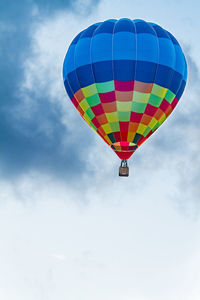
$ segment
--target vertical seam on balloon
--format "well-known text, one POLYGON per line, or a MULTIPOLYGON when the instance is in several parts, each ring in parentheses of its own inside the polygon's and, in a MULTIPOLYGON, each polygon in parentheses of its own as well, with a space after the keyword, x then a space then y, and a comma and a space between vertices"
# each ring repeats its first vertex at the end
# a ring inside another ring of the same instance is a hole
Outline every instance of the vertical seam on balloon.
POLYGON ((115 99, 116 105, 117 110, 116 111, 118 118, 119 131, 120 137, 120 141, 122 141, 121 131, 120 128, 119 117, 117 103, 116 93, 115 86, 114 71, 114 31, 116 26, 119 21, 119 19, 114 25, 113 29, 112 38, 112 61, 111 59, 112 63, 112 72, 113 76, 114 88, 115 99))
MULTIPOLYGON (((178 72, 178 73, 182 75, 182 80, 181 78, 180 84, 177 90, 175 97, 176 97, 180 89, 181 89, 182 83, 184 79, 185 66, 184 69, 183 76, 182 74, 178 72)), ((186 62, 185 57, 179 43, 178 44, 178 40, 177 43, 180 48, 184 58, 184 62, 185 60, 186 62)), ((179 102, 179 101, 177 98, 178 102, 179 102)), ((175 49, 175 44, 174 47, 175 49)), ((167 33, 168 35, 168 32, 167 33)), ((175 40, 175 37, 174 38, 175 40)), ((175 52, 176 54, 176 51, 175 52)), ((174 73, 173 74, 174 76, 174 73)))
MULTIPOLYGON (((167 35, 169 39, 170 39, 172 43, 174 48, 175 58, 173 71, 171 77, 170 83, 169 84, 169 88, 167 88, 171 91, 170 87, 172 83, 174 76, 176 64, 177 57, 176 53, 175 46, 170 36, 167 31, 168 30, 163 29, 167 35)), ((163 122, 159 125, 159 120, 158 120, 154 127, 157 127, 155 126, 160 125, 156 128, 156 129, 160 127, 163 123, 163 122)), ((163 113, 161 117, 164 115, 165 114, 165 117, 166 115, 163 111, 163 113)), ((166 118, 165 120, 168 118, 166 117, 166 118)), ((181 81, 182 83, 182 80, 181 81)), ((166 94, 165 95, 166 97, 166 94)), ((176 95, 175 96, 176 98, 176 95)))
MULTIPOLYGON (((77 45, 80 39, 84 33, 90 26, 84 30, 80 36, 75 46, 74 55, 74 63, 76 76, 79 83, 80 89, 82 90, 78 74, 77 73, 76 59, 76 55, 77 45)), ((93 128, 90 124, 84 117, 84 115, 82 116, 88 125, 93 129, 93 128)), ((88 105, 89 105, 87 100, 84 94, 84 98, 88 105)), ((83 110, 85 115, 86 111, 83 110)), ((90 121, 91 123, 91 120, 89 117, 90 121)))
MULTIPOLYGON (((135 22, 132 20, 131 20, 135 29, 135 36, 136 50, 136 57, 135 64, 134 77, 133 84, 135 83, 136 71, 137 56, 137 34, 135 22)), ((133 86, 133 93, 134 91, 134 85, 133 86)))
MULTIPOLYGON (((95 84, 98 95, 101 105, 101 106, 103 110, 104 111, 99 95, 99 93, 96 83, 95 73, 93 67, 92 52, 92 41, 96 31, 105 21, 101 23, 100 23, 94 31, 91 38, 90 45, 90 54, 91 68, 94 81, 94 85, 95 84)), ((112 142, 108 136, 108 134, 104 131, 106 135, 110 141, 112 145, 112 142)), ((105 130, 102 127, 101 123, 100 126, 103 130, 105 130)), ((105 115, 106 120, 107 118, 107 116, 105 115)), ((98 132, 97 133, 101 136, 98 132)), ((107 121, 109 124, 108 120, 107 121)), ((103 113, 105 114, 105 112, 103 113)), ((104 139, 104 136, 103 137, 104 139)))
MULTIPOLYGON (((184 88, 182 92, 182 94, 184 90, 186 85, 186 82, 185 77, 187 80, 187 64, 185 56, 183 52, 182 51, 183 54, 185 66, 184 67, 183 77, 182 78, 181 85, 178 91, 176 92, 178 93, 182 85, 182 84, 184 80, 185 84, 184 88)), ((180 98, 182 95, 181 93, 180 98)), ((179 103, 179 100, 178 101, 179 103)))
MULTIPOLYGON (((136 28, 135 24, 133 20, 131 20, 132 23, 134 28, 135 40, 135 45, 136 51, 135 49, 136 53, 135 64, 134 70, 133 85, 133 90, 132 92, 134 93, 135 80, 136 72, 137 54, 137 37, 136 28)), ((133 96, 132 94, 131 109, 129 122, 128 131, 128 135, 129 133, 130 124, 131 120, 130 122, 131 118, 132 106, 133 100, 133 96)), ((127 135, 127 139, 128 141, 128 137, 127 135)), ((136 132, 135 133, 136 135, 136 132)))
MULTIPOLYGON (((66 78, 71 91, 73 95, 72 99, 74 96, 75 98, 78 103, 79 104, 78 100, 75 95, 74 91, 71 86, 70 82, 68 78, 68 73, 66 78)), ((73 59, 74 61, 75 58, 75 50, 74 48, 73 59)), ((77 41, 78 43, 78 40, 79 40, 81 35, 80 35, 78 39, 77 41)), ((83 117, 79 111, 78 111, 81 116, 83 117)), ((76 68, 74 68, 74 72, 76 69, 76 68)), ((75 46, 77 44, 76 42, 75 46)), ((77 73, 76 76, 77 78, 77 73)), ((75 63, 74 66, 75 67, 75 63)), ((76 49, 76 46, 75 47, 76 49)))
MULTIPOLYGON (((163 99, 163 101, 166 95, 168 90, 172 91, 170 90, 170 86, 172 82, 174 74, 174 70, 176 63, 176 53, 175 49, 174 44, 170 36, 166 30, 161 27, 162 29, 163 30, 164 30, 168 37, 170 39, 172 44, 173 44, 175 56, 174 65, 173 71, 172 73, 170 82, 169 87, 167 90, 163 99)), ((152 133, 153 131, 154 133, 153 128, 155 128, 158 124, 159 126, 156 128, 156 129, 160 127, 162 124, 162 123, 159 125, 159 120, 161 119, 159 119, 154 126, 151 130, 152 130, 152 133)), ((163 112, 162 116, 160 118, 166 113, 163 112)), ((155 117, 155 114, 154 115, 155 117)))
MULTIPOLYGON (((138 130, 139 126, 141 123, 142 117, 138 125, 136 130, 135 135, 138 133, 139 135, 138 130)), ((146 24, 148 23, 143 20, 140 21, 144 22, 146 24)), ((143 111, 142 116, 143 118, 144 113, 143 111)), ((136 142, 136 144, 139 148, 139 144, 138 146, 136 142)), ((136 62, 137 64, 137 59, 136 62)), ((136 27, 136 26, 135 25, 135 27, 136 27)), ((150 96, 149 95, 149 97, 150 97, 150 96)), ((147 104, 146 103, 146 105, 147 105, 147 104)), ((135 139, 135 136, 134 137, 135 139)), ((134 140, 134 139, 133 138, 133 140, 134 140)))
POLYGON ((82 34, 81 33, 75 45, 73 56, 74 64, 74 68, 75 66, 74 71, 76 75, 77 80, 79 84, 80 90, 81 88, 81 87, 77 72, 76 71, 75 55, 77 44, 80 39, 80 38, 84 32, 85 30, 84 31, 83 29, 82 34))
POLYGON ((64 78, 64 65, 67 55, 68 52, 70 47, 71 47, 73 42, 77 37, 79 35, 77 42, 79 39, 81 34, 84 30, 78 34, 72 41, 70 44, 70 45, 67 52, 65 56, 65 58, 63 62, 63 80, 64 78))
MULTIPOLYGON (((154 76, 153 84, 155 81, 155 79, 158 71, 158 67, 160 60, 160 54, 159 39, 157 33, 153 27, 154 26, 152 26, 147 22, 146 22, 155 33, 156 37, 157 44, 158 50, 158 60, 155 73, 154 76)), ((153 85, 152 88, 153 90, 153 85)), ((152 90, 151 91, 152 93, 152 90)))
MULTIPOLYGON (((71 100, 72 100, 74 96, 74 92, 71 87, 70 83, 68 79, 68 74, 69 74, 68 72, 65 79, 64 76, 63 77, 64 83, 66 79, 68 83, 68 85, 72 93, 72 95, 73 95, 71 100)), ((66 58, 67 60, 67 54, 66 54, 63 64, 63 73, 64 75, 64 64, 66 58)))
MULTIPOLYGON (((146 22, 151 28, 154 32, 156 36, 156 38, 158 49, 158 60, 155 73, 154 76, 151 92, 149 97, 148 102, 149 104, 149 100, 152 93, 153 85, 154 85, 158 70, 158 68, 160 60, 160 53, 159 40, 156 30, 147 22, 146 22)), ((158 109, 157 107, 155 114, 154 112, 154 114, 151 119, 152 120, 156 113, 158 109)), ((148 126, 151 121, 150 120, 148 124, 147 125, 147 129, 148 127, 148 126)), ((166 96, 166 93, 165 94, 166 96)))
MULTIPOLYGON (((155 31, 149 23, 145 21, 143 21, 144 23, 154 31, 155 35, 154 35, 156 38, 157 47, 158 51, 158 57, 157 57, 159 61, 159 48, 158 37, 155 31)), ((158 69, 158 63, 157 61, 156 69, 154 75, 154 77, 152 81, 152 88, 148 98, 148 101, 146 106, 147 108, 152 91, 156 76, 158 69)), ((149 122, 147 126, 148 126, 151 121, 152 120, 154 116, 152 116, 150 121, 149 122)), ((143 134, 145 133, 141 134, 145 140, 145 138, 143 134)), ((143 115, 144 117, 145 112, 144 110, 143 115)), ((148 127, 145 129, 146 130, 148 127)), ((146 108, 145 109, 146 111, 146 108)))
POLYGON ((78 80, 81 91, 82 90, 79 78, 77 72, 76 57, 76 55, 77 45, 81 37, 85 31, 86 30, 88 29, 89 28, 85 29, 81 35, 80 36, 75 46, 74 55, 74 60, 75 70, 76 76, 78 80))
POLYGON ((172 71, 171 79, 169 84, 169 88, 168 88, 171 92, 170 87, 171 86, 175 71, 176 61, 177 60, 175 46, 170 36, 167 31, 168 30, 163 29, 167 35, 169 39, 170 39, 172 43, 174 48, 175 58, 173 72, 172 71))
MULTIPOLYGON (((90 42, 90 49, 89 47, 90 55, 90 59, 91 71, 94 81, 95 86, 97 91, 98 97, 101 104, 101 106, 103 109, 102 105, 99 95, 98 88, 97 88, 95 75, 93 67, 92 52, 92 41, 96 31, 103 23, 103 22, 99 24, 94 31, 91 37, 90 42)), ((101 124, 99 123, 101 128, 103 129, 101 124)), ((102 137, 98 131, 96 132, 102 137)), ((107 135, 106 132, 105 134, 107 135)))
MULTIPOLYGON (((138 49, 138 43, 137 34, 137 30, 135 22, 135 20, 132 20, 133 23, 135 28, 135 35, 136 39, 135 37, 136 43, 136 53, 135 68, 134 81, 133 92, 133 96, 134 94, 135 89, 136 73, 137 65, 138 49)), ((138 123, 137 129, 135 131, 134 136, 132 142, 133 142, 138 128, 140 123, 138 123)), ((132 99, 132 105, 133 103, 133 97, 132 99)), ((131 111, 132 113, 132 108, 131 111)))

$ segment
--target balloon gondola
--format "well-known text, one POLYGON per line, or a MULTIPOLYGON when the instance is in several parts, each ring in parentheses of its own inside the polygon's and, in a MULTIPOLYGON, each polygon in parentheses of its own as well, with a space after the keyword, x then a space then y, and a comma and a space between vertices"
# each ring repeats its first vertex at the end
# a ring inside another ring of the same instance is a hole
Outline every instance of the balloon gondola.
POLYGON ((169 116, 177 104, 185 88, 187 76, 187 66, 184 54, 178 42, 172 34, 158 25, 140 20, 121 19, 117 20, 113 19, 91 25, 76 36, 69 47, 63 65, 63 77, 66 90, 72 102, 82 117, 89 125, 113 150, 121 160, 119 175, 128 176, 127 161, 142 143, 150 137, 169 116))
POLYGON ((128 177, 129 175, 129 168, 127 162, 127 160, 126 159, 122 159, 121 162, 121 164, 119 168, 119 176, 124 177, 128 177))

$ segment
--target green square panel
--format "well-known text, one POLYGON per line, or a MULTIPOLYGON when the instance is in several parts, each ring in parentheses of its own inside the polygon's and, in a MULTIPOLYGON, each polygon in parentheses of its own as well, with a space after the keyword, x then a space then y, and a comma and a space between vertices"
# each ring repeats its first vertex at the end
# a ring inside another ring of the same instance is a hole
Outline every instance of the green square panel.
POLYGON ((167 91, 167 89, 161 86, 154 83, 153 86, 151 93, 161 98, 164 98, 167 91))
POLYGON ((83 88, 81 88, 81 89, 83 93, 86 98, 91 96, 97 93, 97 91, 95 83, 92 84, 83 88))
POLYGON ((90 121, 90 125, 96 132, 97 130, 97 129, 95 125, 91 122, 90 121))
POLYGON ((90 119, 91 121, 93 119, 95 115, 94 114, 93 112, 89 107, 86 112, 86 113, 90 119))
POLYGON ((147 104, 146 103, 142 103, 134 102, 133 100, 132 105, 132 111, 135 112, 140 113, 144 113, 145 109, 147 104))
POLYGON ((129 112, 131 109, 132 105, 132 101, 116 101, 118 113, 119 111, 122 112, 129 112))
POLYGON ((149 98, 150 94, 148 93, 146 93, 135 91, 134 90, 133 95, 132 101, 139 103, 148 103, 149 98))
POLYGON ((155 107, 159 107, 163 99, 163 98, 157 96, 153 94, 151 94, 149 99, 148 104, 150 104, 155 107))
POLYGON ((96 83, 97 91, 100 93, 104 93, 108 92, 113 91, 115 90, 114 81, 112 80, 113 81, 109 81, 100 83, 96 83))
POLYGON ((97 105, 101 103, 100 99, 98 94, 95 94, 89 97, 87 97, 87 101, 90 107, 96 106, 97 105))
POLYGON ((86 99, 84 98, 79 104, 81 108, 82 108, 84 112, 89 108, 89 105, 86 99))
POLYGON ((158 122, 152 129, 152 132, 154 132, 160 125, 158 122))
POLYGON ((113 132, 117 132, 120 131, 119 123, 117 122, 110 122, 109 124, 113 132))
POLYGON ((130 121, 130 118, 131 112, 118 112, 119 121, 123 122, 128 121, 130 121))
POLYGON ((169 90, 168 90, 165 96, 165 99, 171 104, 175 97, 175 94, 169 90))
POLYGON ((152 129, 147 126, 146 130, 144 131, 143 136, 146 137, 147 135, 151 130, 152 129))

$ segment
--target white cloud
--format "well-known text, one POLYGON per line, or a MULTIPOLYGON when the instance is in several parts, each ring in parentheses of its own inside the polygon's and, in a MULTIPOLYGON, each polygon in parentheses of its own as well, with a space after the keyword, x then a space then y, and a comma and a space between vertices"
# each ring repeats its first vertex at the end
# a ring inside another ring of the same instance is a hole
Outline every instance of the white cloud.
POLYGON ((199 258, 198 254, 200 246, 199 233, 200 223, 189 218, 185 218, 173 205, 169 198, 173 190, 169 188, 170 183, 163 180, 158 173, 157 188, 154 182, 156 178, 149 178, 149 182, 143 185, 142 178, 128 181, 118 178, 110 180, 108 186, 106 177, 104 182, 96 181, 88 175, 85 181, 79 181, 79 189, 77 190, 67 184, 61 184, 49 178, 43 178, 30 173, 26 178, 19 180, 11 185, 1 185, 4 195, 4 202, 1 206, 0 215, 0 234, 1 238, 0 257, 1 270, 0 275, 0 281, 2 285, 0 289, 0 297, 7 300, 13 299, 15 293, 15 299, 54 299, 58 297, 62 299, 101 299, 130 299, 135 298, 143 300, 160 299, 160 294, 164 300, 190 299, 191 291, 195 299, 198 295, 200 275, 199 270, 199 258), (12 290, 8 287, 12 281, 12 290))

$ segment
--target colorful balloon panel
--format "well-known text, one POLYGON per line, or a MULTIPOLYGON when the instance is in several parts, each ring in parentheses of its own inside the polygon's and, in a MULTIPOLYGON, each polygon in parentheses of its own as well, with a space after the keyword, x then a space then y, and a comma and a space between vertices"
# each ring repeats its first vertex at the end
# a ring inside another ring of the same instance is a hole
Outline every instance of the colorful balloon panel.
POLYGON ((65 57, 63 68, 63 77, 66 90, 72 102, 83 118, 103 139, 116 153, 122 159, 128 159, 134 152, 166 119, 171 113, 177 104, 184 90, 187 77, 187 67, 185 58, 180 46, 175 38, 167 31, 155 24, 139 20, 119 19, 121 20, 108 20, 104 22, 95 24, 82 31, 72 42, 65 57))

